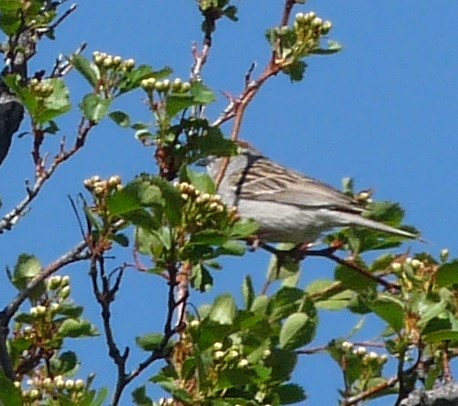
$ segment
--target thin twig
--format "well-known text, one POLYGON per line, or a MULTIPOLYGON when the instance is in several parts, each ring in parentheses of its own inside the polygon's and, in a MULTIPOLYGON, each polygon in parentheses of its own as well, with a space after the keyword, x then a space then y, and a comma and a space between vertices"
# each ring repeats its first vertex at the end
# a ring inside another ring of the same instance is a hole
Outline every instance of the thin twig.
POLYGON ((9 332, 9 328, 8 326, 12 318, 34 289, 47 278, 67 265, 90 258, 90 252, 83 252, 87 247, 86 241, 82 241, 73 249, 46 267, 42 269, 42 271, 32 279, 24 290, 20 291, 16 297, 0 312, 0 363, 6 375, 10 379, 14 379, 14 373, 6 344, 9 332))
POLYGON ((0 233, 11 230, 14 225, 17 224, 21 217, 25 214, 33 200, 36 198, 46 181, 50 179, 59 166, 78 152, 84 145, 90 131, 94 126, 95 124, 82 119, 79 127, 79 131, 74 145, 71 149, 66 151, 61 146, 61 151, 55 158, 51 166, 46 170, 41 168, 41 164, 42 160, 39 156, 39 151, 37 151, 37 159, 34 158, 38 164, 37 170, 39 174, 35 181, 34 185, 30 187, 27 184, 27 196, 14 208, 0 220, 0 233))

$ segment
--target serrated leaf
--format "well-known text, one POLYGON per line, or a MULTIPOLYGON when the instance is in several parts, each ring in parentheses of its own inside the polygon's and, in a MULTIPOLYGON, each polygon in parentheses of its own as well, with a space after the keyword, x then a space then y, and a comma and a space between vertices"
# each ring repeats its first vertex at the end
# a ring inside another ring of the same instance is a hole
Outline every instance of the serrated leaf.
POLYGON ((71 107, 69 91, 64 82, 61 78, 52 78, 42 81, 44 83, 52 88, 52 93, 46 97, 42 98, 32 94, 29 96, 34 98, 33 103, 28 103, 27 106, 29 112, 35 121, 40 124, 45 124, 70 111, 71 107))
POLYGON ((20 290, 25 289, 30 281, 40 273, 42 268, 40 262, 37 257, 25 253, 19 255, 18 259, 15 266, 12 281, 16 288, 20 290))
POLYGON ((107 114, 111 104, 111 100, 103 98, 99 95, 95 94, 87 94, 83 99, 80 105, 80 107, 82 110, 85 118, 94 123, 99 123, 107 114))
POLYGON ((109 117, 118 125, 123 128, 127 128, 131 126, 131 122, 130 118, 128 114, 122 111, 114 111, 109 114, 109 117))
POLYGON ((97 85, 100 78, 100 72, 97 66, 89 61, 88 59, 83 56, 79 54, 76 54, 71 56, 69 60, 72 65, 88 82, 91 86, 95 89, 97 85))
POLYGON ((234 320, 237 313, 237 307, 234 298, 229 294, 225 294, 217 297, 211 308, 209 316, 210 320, 220 324, 224 324, 228 325, 232 324, 234 320))
POLYGON ((206 105, 216 101, 216 97, 212 90, 202 83, 196 81, 191 84, 190 93, 193 97, 195 103, 200 104, 206 105))
POLYGON ((374 301, 369 304, 370 309, 380 317, 387 322, 390 327, 392 327, 399 334, 404 327, 405 311, 405 307, 402 301, 392 296, 382 295, 374 301))
POLYGON ((275 392, 280 397, 280 401, 282 405, 297 403, 303 401, 307 399, 304 389, 298 385, 294 384, 285 384, 278 387, 275 392))
POLYGON ((166 112, 169 117, 175 117, 179 113, 194 105, 198 104, 195 100, 193 96, 188 94, 171 94, 166 96, 166 112))
POLYGON ((309 317, 306 313, 300 312, 292 314, 287 318, 280 331, 279 342, 280 348, 285 349, 296 349, 309 343, 312 339, 315 333, 313 326, 309 321, 309 317))
POLYGON ((162 344, 164 339, 164 335, 160 333, 150 333, 142 336, 137 336, 135 339, 137 346, 138 346, 145 351, 149 351, 150 352, 158 350, 162 344))

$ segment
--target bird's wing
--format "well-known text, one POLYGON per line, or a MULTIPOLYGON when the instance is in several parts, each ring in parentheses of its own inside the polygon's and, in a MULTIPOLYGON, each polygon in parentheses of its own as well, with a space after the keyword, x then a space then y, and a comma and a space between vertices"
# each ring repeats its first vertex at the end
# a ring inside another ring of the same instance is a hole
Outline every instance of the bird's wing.
MULTIPOLYGON (((236 190, 240 198, 261 201, 274 201, 280 203, 289 204, 305 208, 326 208, 357 213, 364 212, 355 200, 326 184, 311 178, 285 168, 262 156, 258 156, 252 160, 242 174, 242 180, 236 190)), ((234 174, 239 180, 241 174, 234 174)))

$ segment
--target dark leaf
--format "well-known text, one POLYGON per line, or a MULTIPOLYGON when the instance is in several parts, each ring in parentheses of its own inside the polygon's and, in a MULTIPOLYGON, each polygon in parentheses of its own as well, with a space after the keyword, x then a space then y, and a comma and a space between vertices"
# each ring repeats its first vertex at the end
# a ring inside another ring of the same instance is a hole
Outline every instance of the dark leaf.
POLYGON ((126 113, 121 111, 114 111, 109 114, 109 117, 117 124, 121 127, 123 128, 127 128, 131 126, 130 116, 126 113))

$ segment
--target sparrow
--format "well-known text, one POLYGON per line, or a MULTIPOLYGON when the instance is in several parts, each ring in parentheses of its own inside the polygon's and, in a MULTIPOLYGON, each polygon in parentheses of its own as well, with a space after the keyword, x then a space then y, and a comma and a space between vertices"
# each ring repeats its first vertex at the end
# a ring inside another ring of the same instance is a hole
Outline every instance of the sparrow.
MULTIPOLYGON (((416 240, 417 235, 367 218, 368 211, 355 199, 322 182, 289 169, 271 160, 246 142, 238 141, 238 154, 231 157, 218 189, 223 202, 230 207, 235 207, 242 218, 253 219, 259 226, 258 239, 265 242, 302 244, 315 242, 323 234, 337 227, 361 227, 416 240)), ((206 159, 208 173, 215 180, 227 158, 213 156, 206 159)))

